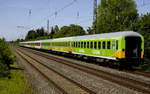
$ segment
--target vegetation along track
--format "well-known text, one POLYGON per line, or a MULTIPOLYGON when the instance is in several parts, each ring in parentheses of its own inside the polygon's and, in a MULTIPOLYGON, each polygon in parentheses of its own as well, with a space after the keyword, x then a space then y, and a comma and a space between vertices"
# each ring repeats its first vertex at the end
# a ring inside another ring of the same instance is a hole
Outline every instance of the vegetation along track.
POLYGON ((44 57, 48 59, 50 59, 62 64, 78 69, 87 73, 89 73, 98 77, 108 80, 112 82, 114 82, 125 87, 141 92, 145 93, 146 94, 150 94, 150 84, 148 83, 141 82, 136 80, 121 76, 122 75, 118 75, 111 73, 101 70, 99 70, 86 66, 80 64, 74 63, 70 61, 62 59, 49 55, 44 54, 33 50, 28 49, 24 49, 27 50, 37 55, 44 57))
POLYGON ((58 89, 64 94, 97 94, 87 88, 83 86, 82 86, 76 82, 75 82, 72 80, 64 76, 52 69, 43 64, 35 59, 24 53, 19 49, 18 48, 16 52, 24 59, 32 66, 38 71, 46 78, 58 89))

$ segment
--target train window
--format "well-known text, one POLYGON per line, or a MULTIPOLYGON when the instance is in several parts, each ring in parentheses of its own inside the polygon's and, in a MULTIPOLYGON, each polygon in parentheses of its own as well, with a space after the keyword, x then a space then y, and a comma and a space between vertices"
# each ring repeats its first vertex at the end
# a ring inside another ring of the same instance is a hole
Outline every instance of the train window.
POLYGON ((107 48, 106 47, 106 42, 104 40, 102 45, 103 49, 107 48))
POLYGON ((102 42, 98 41, 98 49, 101 49, 101 43, 102 42))
POLYGON ((77 42, 75 42, 75 47, 77 47, 77 42))
POLYGON ((81 48, 83 48, 83 42, 81 42, 81 48))
POLYGON ((78 49, 78 42, 76 42, 76 46, 78 49))
POLYGON ((75 42, 75 47, 77 47, 77 42, 75 42))
POLYGON ((87 48, 89 48, 89 42, 87 42, 87 48))
POLYGON ((116 40, 116 50, 118 50, 118 40, 116 40))
POLYGON ((112 44, 112 49, 115 49, 115 41, 113 39, 112 44))
POLYGON ((75 42, 73 42, 73 47, 75 47, 75 42))
POLYGON ((71 46, 71 42, 68 42, 68 46, 71 46))
POLYGON ((76 42, 73 42, 73 47, 75 47, 76 42))
POLYGON ((107 41, 107 49, 110 49, 110 41, 107 41))
POLYGON ((81 42, 79 42, 79 49, 81 46, 81 42))
POLYGON ((84 42, 84 48, 86 48, 86 42, 84 42))
POLYGON ((77 41, 75 45, 77 45, 74 47, 78 47, 78 42, 77 41))
POLYGON ((97 42, 95 40, 94 44, 94 48, 97 49, 97 42))
POLYGON ((91 40, 90 44, 90 48, 93 48, 93 42, 91 40))

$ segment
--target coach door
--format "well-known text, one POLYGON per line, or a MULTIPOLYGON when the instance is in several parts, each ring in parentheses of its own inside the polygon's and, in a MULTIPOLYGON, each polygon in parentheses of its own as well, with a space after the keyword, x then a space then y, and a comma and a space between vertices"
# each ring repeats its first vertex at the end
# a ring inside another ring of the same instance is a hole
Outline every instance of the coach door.
POLYGON ((139 37, 127 37, 125 38, 126 42, 125 54, 126 58, 140 58, 141 54, 140 50, 141 52, 141 38, 139 37))

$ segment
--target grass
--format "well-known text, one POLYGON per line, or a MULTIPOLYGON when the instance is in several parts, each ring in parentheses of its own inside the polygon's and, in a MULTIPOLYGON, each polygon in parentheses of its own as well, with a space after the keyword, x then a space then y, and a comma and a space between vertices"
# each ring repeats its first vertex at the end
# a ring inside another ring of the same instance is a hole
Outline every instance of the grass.
MULTIPOLYGON (((22 71, 23 70, 11 70, 11 79, 5 78, 0 78, 0 94, 33 94, 28 81, 22 71)), ((12 67, 17 67, 16 63, 11 66, 12 67)))

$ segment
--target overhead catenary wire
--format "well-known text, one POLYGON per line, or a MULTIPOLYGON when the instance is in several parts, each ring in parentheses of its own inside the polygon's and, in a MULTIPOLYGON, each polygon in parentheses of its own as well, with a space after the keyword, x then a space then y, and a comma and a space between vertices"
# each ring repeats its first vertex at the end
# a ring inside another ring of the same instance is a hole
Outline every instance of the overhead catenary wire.
POLYGON ((42 21, 35 23, 37 24, 32 25, 32 27, 33 27, 44 21, 53 16, 57 17, 57 15, 65 9, 71 6, 76 2, 77 2, 77 0, 73 0, 73 1, 69 3, 63 7, 55 11, 43 19, 42 20, 42 21))

